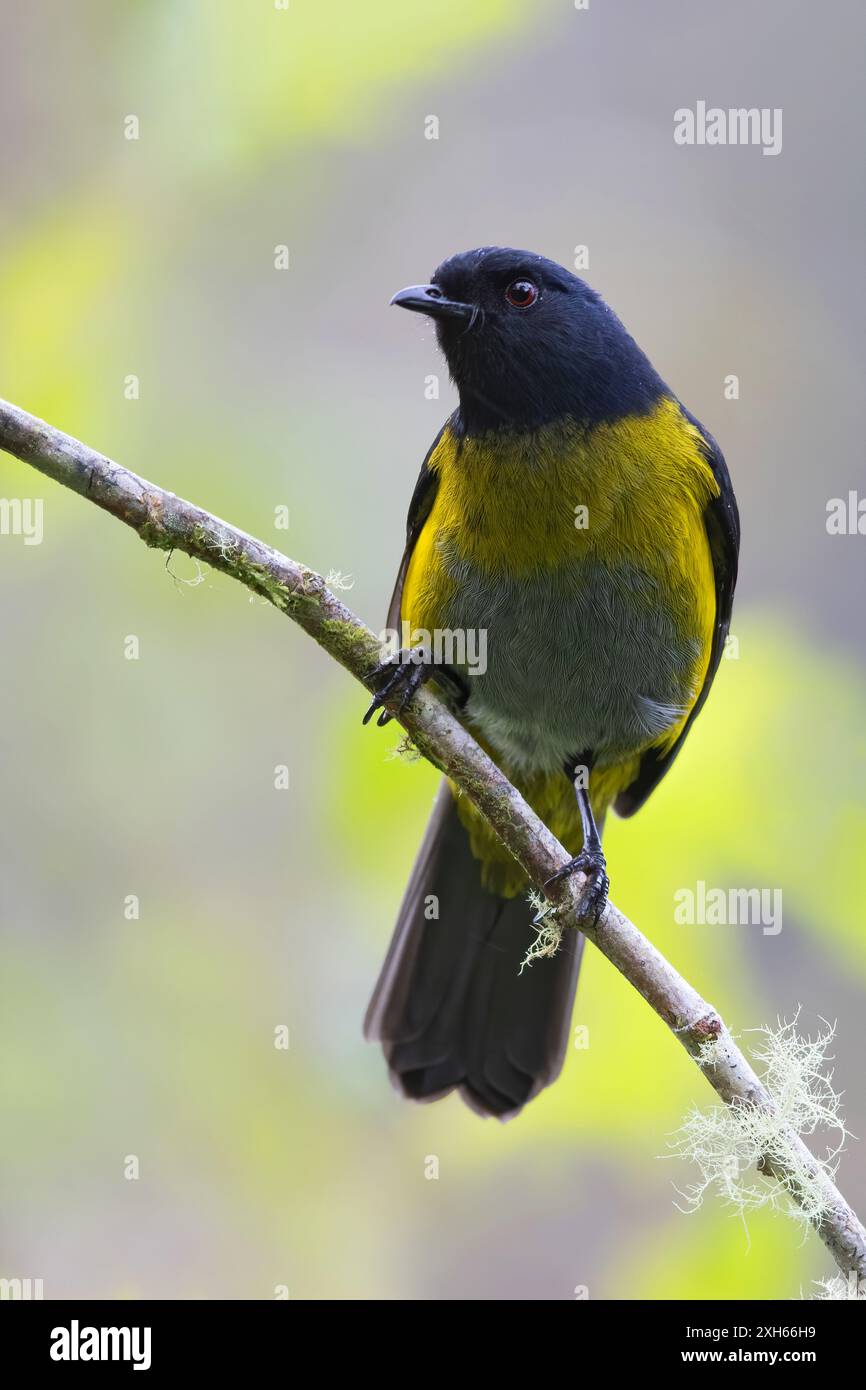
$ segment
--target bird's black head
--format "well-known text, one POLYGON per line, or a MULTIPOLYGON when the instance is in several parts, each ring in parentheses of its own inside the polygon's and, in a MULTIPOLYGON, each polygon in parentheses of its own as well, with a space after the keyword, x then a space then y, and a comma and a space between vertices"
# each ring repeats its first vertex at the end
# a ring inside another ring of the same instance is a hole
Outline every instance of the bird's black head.
POLYGON ((439 342, 460 395, 460 417, 465 432, 476 435, 498 429, 533 429, 568 416, 588 425, 650 410, 665 389, 650 363, 600 296, 579 278, 552 261, 529 252, 489 246, 456 255, 440 264, 429 283, 399 291, 390 302, 434 318, 439 342))

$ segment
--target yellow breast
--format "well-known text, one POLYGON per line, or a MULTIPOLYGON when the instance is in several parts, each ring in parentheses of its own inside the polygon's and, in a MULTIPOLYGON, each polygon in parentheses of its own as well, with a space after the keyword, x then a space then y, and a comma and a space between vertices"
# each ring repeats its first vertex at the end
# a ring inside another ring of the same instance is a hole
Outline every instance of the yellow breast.
POLYGON ((504 433, 462 441, 446 428, 428 464, 439 480, 436 497, 411 559, 403 590, 402 617, 418 627, 433 629, 465 562, 491 572, 517 576, 595 561, 627 563, 690 591, 699 607, 691 616, 697 629, 711 632, 715 609, 713 570, 703 520, 704 508, 719 489, 701 449, 701 436, 672 399, 664 397, 652 413, 586 429, 567 420, 526 435, 504 433))

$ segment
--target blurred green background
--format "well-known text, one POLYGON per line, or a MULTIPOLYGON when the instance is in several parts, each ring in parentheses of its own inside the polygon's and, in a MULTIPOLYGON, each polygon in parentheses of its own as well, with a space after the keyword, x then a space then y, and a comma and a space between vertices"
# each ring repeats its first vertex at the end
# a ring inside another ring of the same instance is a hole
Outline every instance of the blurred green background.
MULTIPOLYGON (((350 603, 376 627, 383 621, 419 460, 453 402, 430 326, 388 311, 388 297, 454 251, 489 242, 531 247, 571 266, 576 245, 589 246, 588 278, 616 308, 667 380, 723 444, 740 499, 745 540, 734 630, 739 645, 672 775, 635 821, 608 823, 607 846, 615 899, 740 1032, 802 1009, 803 1028, 838 1019, 836 1075, 853 1133, 864 1133, 866 806, 863 538, 826 535, 825 503, 862 483, 863 185, 855 179, 866 100, 859 80, 865 23, 860 5, 614 0, 580 12, 564 0, 364 0, 141 2, 35 0, 0 19, 0 394, 322 570, 353 575, 350 603), (784 108, 784 151, 674 146, 672 112, 696 102, 784 108), (672 894, 697 882, 783 889, 784 928, 676 926, 672 894), (724 399, 727 374, 740 376, 740 399, 724 399), (440 399, 425 398, 427 374, 440 375, 440 399), (290 507, 288 534, 273 525, 278 506, 290 507), (289 247, 290 269, 274 269, 278 245, 289 247)), ((663 1156, 686 1108, 712 1094, 661 1024, 600 956, 587 951, 574 1022, 588 1026, 590 1047, 570 1052, 561 1080, 508 1126, 481 1122, 454 1098, 422 1109, 399 1100, 360 1025, 436 785, 430 768, 393 758, 394 733, 360 728, 365 694, 282 617, 231 582, 146 549, 114 521, 0 454, 0 497, 44 499, 44 543, 0 536, 2 1019, 0 1276, 44 1278, 45 1296, 270 1298, 281 1284, 296 1298, 567 1298, 796 1297, 832 1267, 819 1242, 777 1215, 741 1222, 714 1202, 687 1218, 672 1203, 692 1175, 663 1156), (289 790, 274 789, 275 766, 289 768, 289 790), (290 1050, 273 1047, 278 1025, 290 1028, 290 1050), (127 1154, 141 1163, 137 1182, 123 1176, 127 1154)), ((866 1160, 853 1140, 839 1170, 845 1195, 866 1209, 866 1160)))

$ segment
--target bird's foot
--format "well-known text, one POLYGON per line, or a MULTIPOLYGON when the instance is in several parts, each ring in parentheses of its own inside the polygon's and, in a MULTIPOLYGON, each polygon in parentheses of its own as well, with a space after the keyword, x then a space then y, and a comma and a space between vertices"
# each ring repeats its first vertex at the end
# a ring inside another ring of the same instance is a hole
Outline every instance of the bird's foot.
POLYGON ((610 883, 606 870, 606 859, 601 849, 588 849, 584 848, 546 882, 545 886, 579 872, 584 874, 586 878, 579 904, 580 917, 592 925, 597 923, 607 904, 610 883))
POLYGON ((380 663, 372 672, 369 679, 374 692, 374 697, 363 718, 364 726, 368 723, 377 709, 382 709, 376 724, 381 727, 388 723, 393 716, 384 706, 387 701, 396 701, 396 715, 401 713, 417 690, 435 672, 429 653, 425 647, 403 648, 393 656, 380 663))

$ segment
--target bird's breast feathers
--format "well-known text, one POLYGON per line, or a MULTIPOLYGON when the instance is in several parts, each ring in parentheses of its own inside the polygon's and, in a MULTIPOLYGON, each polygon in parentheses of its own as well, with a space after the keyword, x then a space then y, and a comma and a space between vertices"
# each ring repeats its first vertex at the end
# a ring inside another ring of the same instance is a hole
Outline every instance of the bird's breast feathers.
POLYGON ((715 585, 703 510, 718 490, 700 435, 672 397, 663 396, 651 412, 585 428, 568 419, 527 434, 496 432, 478 438, 461 437, 447 427, 427 463, 438 483, 433 504, 405 574, 401 615, 411 628, 426 632, 463 630, 475 633, 473 649, 485 658, 470 675, 468 715, 508 766, 523 771, 556 771, 565 757, 591 750, 602 767, 676 739, 700 690, 707 667, 715 617, 715 585))

